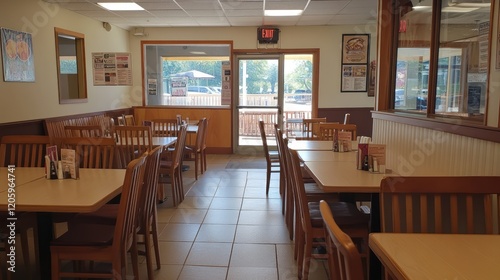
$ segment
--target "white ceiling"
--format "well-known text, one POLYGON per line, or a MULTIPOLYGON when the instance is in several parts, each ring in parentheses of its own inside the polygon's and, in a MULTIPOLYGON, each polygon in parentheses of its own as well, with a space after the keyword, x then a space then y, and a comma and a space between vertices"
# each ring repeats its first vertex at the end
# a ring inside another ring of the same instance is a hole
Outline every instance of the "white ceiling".
MULTIPOLYGON (((136 27, 171 27, 258 26, 293 26, 358 24, 375 23, 377 16, 377 0, 135 0, 139 5, 143 7, 146 11, 109 11, 97 5, 98 0, 43 0, 59 5, 64 8, 103 22, 108 22, 113 25, 129 30, 136 27), (282 17, 274 17, 264 16, 264 9, 299 9, 304 10, 302 16, 282 17)), ((126 0, 101 0, 98 2, 129 2, 126 0)))

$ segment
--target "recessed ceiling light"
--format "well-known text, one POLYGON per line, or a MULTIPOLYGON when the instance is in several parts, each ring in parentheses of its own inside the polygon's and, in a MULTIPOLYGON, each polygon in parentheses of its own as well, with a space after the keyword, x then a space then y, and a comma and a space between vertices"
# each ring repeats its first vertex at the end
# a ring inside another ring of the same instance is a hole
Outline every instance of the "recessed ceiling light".
POLYGON ((304 10, 265 10, 264 12, 265 16, 294 16, 301 15, 303 11, 304 10))
POLYGON ((108 10, 115 11, 129 11, 144 10, 144 8, 133 2, 104 2, 100 3, 96 3, 99 5, 104 8, 108 10))

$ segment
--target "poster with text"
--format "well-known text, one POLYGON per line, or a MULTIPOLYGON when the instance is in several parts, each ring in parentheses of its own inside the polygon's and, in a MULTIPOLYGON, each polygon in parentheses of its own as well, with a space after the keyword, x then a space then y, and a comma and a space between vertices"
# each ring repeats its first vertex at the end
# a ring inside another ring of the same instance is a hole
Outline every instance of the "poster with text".
POLYGON ((130 53, 92 53, 93 69, 93 77, 94 85, 99 86, 132 85, 132 80, 131 57, 130 53))
POLYGON ((342 65, 341 92, 367 92, 367 65, 342 65))

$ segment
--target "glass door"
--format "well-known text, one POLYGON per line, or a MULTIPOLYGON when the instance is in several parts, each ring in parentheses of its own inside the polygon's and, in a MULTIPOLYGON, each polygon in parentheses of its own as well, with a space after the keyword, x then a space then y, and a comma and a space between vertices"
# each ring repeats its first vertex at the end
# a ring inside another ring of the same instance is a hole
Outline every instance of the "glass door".
POLYGON ((245 150, 249 148, 252 149, 256 146, 262 146, 258 124, 258 122, 261 118, 266 124, 266 135, 274 135, 274 127, 272 124, 277 123, 281 126, 282 121, 283 93, 283 55, 241 55, 236 57, 236 61, 239 70, 237 74, 237 84, 235 88, 238 88, 236 99, 237 109, 237 120, 238 128, 236 129, 238 136, 234 138, 236 142, 234 146, 237 153, 246 153, 245 150))

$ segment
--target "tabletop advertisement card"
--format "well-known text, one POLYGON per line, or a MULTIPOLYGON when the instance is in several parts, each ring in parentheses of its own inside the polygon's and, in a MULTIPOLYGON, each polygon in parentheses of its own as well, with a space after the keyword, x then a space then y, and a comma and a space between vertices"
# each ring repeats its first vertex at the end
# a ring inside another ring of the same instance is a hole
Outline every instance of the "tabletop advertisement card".
POLYGON ((385 173, 386 157, 386 145, 380 144, 369 144, 368 148, 369 166, 369 170, 373 172, 376 172, 385 173))
POLYGON ((68 149, 61 149, 61 159, 63 171, 63 175, 65 179, 67 178, 78 179, 79 177, 79 166, 76 164, 77 160, 77 155, 75 151, 76 150, 68 149))
POLYGON ((346 152, 350 151, 352 146, 351 147, 352 132, 348 131, 341 131, 335 130, 334 135, 334 152, 346 152))

